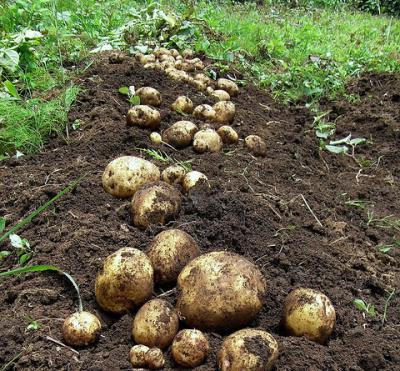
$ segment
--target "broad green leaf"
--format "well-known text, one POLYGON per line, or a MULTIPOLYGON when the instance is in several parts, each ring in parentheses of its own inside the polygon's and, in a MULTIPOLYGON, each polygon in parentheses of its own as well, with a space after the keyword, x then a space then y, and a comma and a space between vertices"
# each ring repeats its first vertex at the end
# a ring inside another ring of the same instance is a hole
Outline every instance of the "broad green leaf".
POLYGON ((119 88, 118 91, 120 94, 127 95, 129 94, 129 88, 127 86, 123 86, 119 88))
POLYGON ((1 234, 4 230, 6 225, 6 219, 4 217, 0 217, 0 232, 1 234))
POLYGON ((19 62, 19 53, 16 51, 12 49, 5 49, 1 55, 0 53, 0 66, 5 68, 7 70, 12 73, 17 69, 19 62))
POLYGON ((140 97, 138 96, 132 96, 129 100, 129 101, 133 106, 140 105, 140 97))
POLYGON ((12 82, 8 80, 6 80, 5 82, 4 80, 4 85, 7 91, 12 97, 17 98, 19 99, 20 97, 17 90, 12 82))
POLYGON ((31 258, 32 258, 33 255, 30 251, 29 253, 25 253, 20 256, 19 259, 19 263, 22 267, 23 266, 27 263, 28 263, 31 258))
POLYGON ((330 152, 337 154, 347 153, 348 151, 348 147, 344 146, 326 145, 325 148, 330 152))
POLYGON ((356 307, 358 309, 362 311, 366 311, 367 307, 365 303, 362 299, 355 299, 353 302, 353 303, 356 307))
POLYGON ((382 246, 378 246, 379 253, 380 252, 385 254, 391 251, 392 247, 393 246, 384 245, 380 245, 382 246))
POLYGON ((349 143, 349 142, 351 138, 351 134, 350 134, 346 137, 335 141, 331 141, 330 144, 331 145, 336 146, 334 145, 342 144, 347 143, 345 144, 349 143))
POLYGON ((41 326, 40 322, 39 322, 35 320, 34 320, 27 326, 26 330, 29 331, 33 331, 37 330, 41 328, 41 326))
POLYGON ((0 260, 2 260, 11 255, 11 252, 9 251, 3 250, 5 251, 0 251, 0 260))
POLYGON ((366 143, 366 139, 364 138, 356 138, 352 139, 349 143, 351 143, 349 144, 355 146, 357 145, 366 143))

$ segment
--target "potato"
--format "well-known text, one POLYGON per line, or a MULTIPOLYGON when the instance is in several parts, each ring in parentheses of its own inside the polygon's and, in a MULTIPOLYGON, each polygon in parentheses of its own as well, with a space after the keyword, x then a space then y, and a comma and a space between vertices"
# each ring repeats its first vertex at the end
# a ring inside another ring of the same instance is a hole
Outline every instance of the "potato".
POLYGON ((187 192, 192 188, 199 182, 207 182, 208 184, 208 180, 207 176, 202 173, 198 171, 190 171, 184 176, 182 181, 182 185, 185 191, 187 192))
POLYGON ((184 58, 192 58, 194 54, 194 51, 189 49, 184 49, 182 52, 183 59, 184 58))
POLYGON ((215 130, 210 128, 208 129, 203 129, 197 132, 194 136, 193 143, 193 147, 195 151, 199 153, 210 152, 216 152, 220 151, 223 145, 222 140, 215 130))
POLYGON ((159 63, 161 68, 159 69, 161 70, 165 70, 169 68, 173 68, 175 67, 175 63, 174 63, 170 61, 164 61, 160 63, 159 63))
POLYGON ((161 144, 162 140, 162 138, 160 134, 156 132, 152 132, 149 137, 151 142, 156 145, 157 145, 161 144))
POLYGON ((100 334, 101 328, 101 324, 98 318, 94 315, 87 311, 83 311, 74 313, 65 319, 62 329, 62 335, 65 342, 66 343, 71 346, 75 346, 79 347, 88 345, 94 343, 98 338, 100 334))
POLYGON ((190 121, 178 121, 165 130, 162 134, 163 141, 177 148, 182 148, 186 147, 190 145, 196 132, 198 129, 196 125, 190 121))
POLYGON ((170 229, 159 233, 154 239, 147 250, 147 254, 154 268, 155 282, 162 285, 175 283, 178 276, 181 271, 188 262, 199 256, 201 252, 195 240, 190 235, 183 231, 178 229, 170 229))
POLYGON ((228 101, 221 101, 214 104, 213 108, 215 112, 215 116, 214 120, 218 123, 229 123, 233 121, 235 114, 235 106, 232 102, 228 101))
POLYGON ((257 135, 250 135, 245 138, 245 145, 251 153, 257 156, 265 157, 267 153, 267 147, 265 142, 262 138, 257 135))
POLYGON ((222 371, 267 371, 272 369, 278 357, 279 352, 278 348, 278 344, 271 334, 263 330, 257 329, 250 328, 237 331, 226 338, 223 342, 217 356, 218 360, 218 368, 222 371))
POLYGON ((176 63, 175 62, 175 58, 173 56, 164 54, 165 55, 161 55, 159 59, 160 62, 168 62, 172 64, 176 63))
POLYGON ((212 86, 208 86, 206 89, 206 93, 209 95, 213 95, 211 94, 215 91, 213 87, 212 86))
POLYGON ((146 254, 137 249, 127 247, 118 250, 105 258, 102 268, 96 277, 95 288, 96 299, 101 308, 109 312, 116 313, 123 313, 133 309, 141 305, 151 297, 153 291, 154 281, 154 271, 150 261, 146 254))
POLYGON ((178 70, 174 68, 169 68, 165 70, 165 71, 168 76, 174 80, 179 81, 186 81, 189 79, 189 75, 184 71, 178 70))
POLYGON ((142 54, 138 56, 139 60, 139 62, 143 65, 147 64, 148 63, 155 62, 156 60, 156 58, 154 54, 144 55, 142 54))
POLYGON ((283 319, 282 323, 287 333, 293 336, 304 336, 308 339, 317 343, 324 344, 332 333, 335 325, 336 317, 335 309, 328 297, 319 291, 307 288, 297 288, 289 293, 285 301, 283 319))
POLYGON ((180 365, 180 366, 193 368, 202 364, 206 358, 210 350, 210 346, 208 341, 204 334, 200 331, 195 329, 186 329, 179 332, 174 339, 172 344, 171 349, 172 356, 176 363, 180 365))
POLYGON ((153 52, 154 55, 159 58, 164 55, 170 56, 171 55, 171 51, 164 47, 156 47, 153 52))
POLYGON ((161 174, 161 180, 169 184, 173 185, 180 184, 182 181, 186 173, 185 169, 181 166, 177 164, 176 165, 172 165, 163 170, 161 174))
POLYGON ((258 267, 240 255, 225 251, 218 251, 199 256, 187 264, 178 277, 177 283, 179 292, 177 303, 177 311, 189 326, 203 330, 226 330, 239 328, 253 320, 262 307, 266 290, 266 282, 258 267))
POLYGON ((188 97, 184 96, 180 96, 172 103, 171 108, 173 111, 182 112, 187 114, 191 114, 193 111, 193 103, 188 97))
POLYGON ((219 89, 227 91, 230 96, 237 96, 239 92, 239 89, 236 83, 228 79, 224 78, 219 78, 217 81, 217 86, 219 89))
POLYGON ((139 187, 145 183, 157 181, 160 179, 160 171, 157 166, 148 161, 138 157, 130 156, 122 156, 110 162, 107 166, 102 176, 102 184, 105 191, 117 197, 127 198, 133 196, 139 187))
POLYGON ((221 138, 224 144, 235 144, 237 143, 239 138, 237 133, 231 126, 223 125, 225 126, 221 126, 217 131, 218 134, 221 138))
POLYGON ((207 86, 205 82, 198 80, 194 79, 190 82, 191 84, 191 85, 195 87, 197 91, 206 91, 207 86))
POLYGON ((183 65, 184 67, 184 62, 181 60, 176 60, 174 64, 175 69, 180 70, 182 70, 183 65))
POLYGON ((205 104, 203 104, 196 107, 193 112, 193 116, 198 119, 206 121, 207 120, 213 120, 215 117, 215 112, 213 108, 209 105, 205 104))
POLYGON ((179 51, 176 49, 171 49, 170 51, 171 55, 175 58, 179 56, 180 56, 179 51))
POLYGON ((159 224, 164 224, 175 217, 179 213, 181 206, 181 197, 179 191, 165 182, 160 181, 158 182, 148 183, 138 189, 134 195, 131 204, 133 219, 133 224, 138 227, 144 229, 152 225, 159 224))
POLYGON ((138 105, 129 109, 127 116, 127 122, 128 126, 135 126, 154 129, 160 127, 161 118, 160 114, 157 110, 150 107, 146 105, 138 105))
POLYGON ((209 85, 211 83, 211 79, 209 77, 202 73, 199 73, 194 76, 195 81, 196 80, 201 81, 207 85, 209 85))
POLYGON ((145 63, 147 64, 143 65, 143 68, 148 69, 157 69, 157 65, 158 65, 157 63, 149 62, 150 63, 145 63))
POLYGON ((166 301, 161 299, 152 299, 141 307, 135 316, 132 326, 132 336, 135 342, 139 344, 143 344, 149 347, 157 347, 161 349, 164 349, 169 346, 177 333, 179 328, 179 318, 172 305, 166 301))
POLYGON ((210 97, 216 101, 230 101, 230 96, 227 92, 223 90, 217 89, 218 90, 213 90, 210 95, 210 97))
POLYGON ((165 364, 165 360, 162 351, 158 348, 151 348, 145 355, 145 360, 147 365, 149 369, 159 369, 163 368, 165 364))
POLYGON ((182 62, 180 65, 180 69, 187 72, 191 72, 195 71, 195 65, 187 62, 186 60, 186 62, 182 62))
POLYGON ((146 353, 151 349, 145 345, 140 344, 132 347, 130 351, 130 361, 132 365, 134 368, 138 368, 147 366, 147 364, 145 358, 146 353))
POLYGON ((162 101, 161 95, 158 90, 155 89, 151 87, 141 87, 143 88, 139 88, 136 92, 136 94, 140 99, 140 103, 143 105, 149 105, 153 106, 158 107, 161 105, 162 101))

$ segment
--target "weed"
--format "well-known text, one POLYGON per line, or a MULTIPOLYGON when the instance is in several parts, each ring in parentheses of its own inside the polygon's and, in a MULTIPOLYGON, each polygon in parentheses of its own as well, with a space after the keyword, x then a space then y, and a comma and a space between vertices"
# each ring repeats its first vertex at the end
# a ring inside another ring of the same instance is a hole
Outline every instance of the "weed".
POLYGON ((398 231, 400 231, 400 219, 399 219, 392 215, 389 215, 381 218, 377 218, 374 216, 374 212, 370 210, 368 210, 367 215, 367 226, 371 226, 370 225, 385 229, 392 229, 392 228, 398 231))
POLYGON ((145 153, 146 154, 156 160, 165 163, 173 163, 174 161, 169 155, 164 152, 160 150, 155 149, 151 149, 139 148, 140 147, 136 148, 135 149, 145 153))
POLYGON ((11 234, 9 238, 10 238, 11 245, 16 249, 16 252, 18 260, 19 265, 24 266, 33 256, 33 252, 28 241, 15 234, 11 234))
POLYGON ((354 200, 349 200, 344 203, 350 207, 358 209, 365 209, 370 202, 365 200, 357 199, 352 199, 354 200))
POLYGON ((382 326, 387 320, 387 311, 391 301, 393 298, 396 292, 396 290, 394 289, 390 290, 386 290, 386 291, 388 295, 386 299, 385 298, 384 311, 382 317, 382 326))
POLYGON ((355 299, 353 302, 356 308, 364 313, 368 314, 370 317, 375 318, 377 314, 376 310, 374 305, 370 304, 368 304, 361 299, 355 299))
POLYGON ((400 240, 396 240, 391 244, 380 244, 376 246, 377 250, 382 253, 385 254, 389 253, 391 251, 396 248, 400 248, 400 240))
POLYGON ((35 320, 30 316, 27 316, 26 319, 28 323, 27 328, 26 326, 26 331, 35 331, 41 328, 42 326, 42 325, 39 321, 35 320))
POLYGON ((139 105, 140 105, 140 97, 136 95, 135 94, 135 87, 133 86, 128 86, 130 87, 124 86, 123 86, 118 89, 118 91, 119 93, 128 97, 128 101, 132 106, 139 105))

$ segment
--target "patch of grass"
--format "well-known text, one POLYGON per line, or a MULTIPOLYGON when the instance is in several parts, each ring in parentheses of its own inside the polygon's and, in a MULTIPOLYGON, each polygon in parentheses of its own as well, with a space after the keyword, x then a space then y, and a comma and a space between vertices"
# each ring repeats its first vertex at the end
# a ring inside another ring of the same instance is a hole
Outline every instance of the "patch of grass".
POLYGON ((374 212, 369 210, 367 213, 367 226, 375 226, 379 228, 388 229, 394 229, 398 231, 400 231, 400 218, 395 217, 394 215, 388 215, 380 218, 375 216, 374 212))

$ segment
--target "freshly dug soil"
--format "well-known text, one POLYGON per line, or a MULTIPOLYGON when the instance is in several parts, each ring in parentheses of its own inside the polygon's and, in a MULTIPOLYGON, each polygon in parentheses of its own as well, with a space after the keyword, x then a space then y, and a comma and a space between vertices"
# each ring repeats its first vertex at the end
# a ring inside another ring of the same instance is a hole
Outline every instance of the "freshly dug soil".
MULTIPOLYGON (((35 253, 30 264, 53 264, 70 273, 79 283, 85 308, 101 317, 104 328, 99 342, 76 352, 55 343, 50 339, 61 340, 62 320, 77 309, 76 295, 68 281, 55 273, 38 273, 0 279, 0 365, 13 360, 10 367, 20 370, 126 370, 131 368, 128 357, 133 342, 130 336, 132 314, 111 316, 99 310, 94 297, 94 280, 104 258, 119 248, 127 246, 145 249, 157 233, 166 228, 181 228, 194 237, 204 252, 226 249, 243 255, 256 263, 266 277, 268 288, 265 306, 251 326, 265 329, 274 335, 281 347, 276 370, 400 370, 400 295, 399 288, 400 248, 394 247, 384 254, 376 247, 381 244, 391 245, 400 240, 400 162, 398 157, 400 142, 400 79, 391 75, 366 75, 349 85, 349 92, 360 97, 354 104, 346 101, 324 103, 323 110, 330 110, 328 118, 337 122, 336 140, 347 135, 368 138, 369 144, 356 146, 354 157, 321 151, 312 126, 314 117, 304 108, 300 106, 285 107, 251 86, 241 89, 239 96, 234 98, 237 114, 233 125, 242 139, 249 134, 257 134, 264 138, 268 146, 266 158, 252 157, 243 146, 243 141, 221 153, 197 155, 191 147, 176 152, 165 145, 160 148, 175 160, 190 160, 193 169, 204 172, 210 180, 211 188, 199 187, 184 196, 180 216, 166 226, 140 230, 132 226, 129 200, 116 199, 102 189, 101 174, 111 160, 122 155, 139 155, 151 160, 163 169, 169 164, 155 161, 137 148, 152 148, 147 130, 126 126, 127 98, 117 93, 120 86, 152 86, 160 91, 164 101, 161 107, 162 129, 181 119, 181 115, 170 111, 169 107, 178 95, 187 94, 196 104, 208 103, 207 99, 188 85, 170 80, 160 72, 143 69, 127 56, 122 63, 109 63, 108 54, 103 54, 80 81, 83 89, 70 115, 70 122, 80 123, 81 127, 74 132, 70 126, 68 143, 53 139, 40 154, 0 162, 0 214, 7 219, 7 229, 55 195, 70 182, 85 175, 78 186, 17 233, 29 241, 35 253), (298 285, 321 290, 331 299, 337 311, 337 326, 327 345, 319 345, 305 339, 285 336, 280 326, 283 302, 288 293, 298 285), (375 319, 356 308, 352 301, 357 298, 377 307, 375 319), (42 324, 39 330, 26 330, 32 319, 42 324), (397 290, 388 303, 389 292, 392 288, 397 290)), ((197 370, 216 370, 216 354, 225 334, 208 333, 212 349, 206 363, 197 370)), ((0 262, 1 271, 16 267, 16 258, 14 254, 0 262)), ((167 351, 166 369, 178 369, 167 351)), ((0 250, 12 250, 8 240, 1 243, 0 250)), ((166 299, 175 304, 176 296, 170 295, 166 299)), ((155 296, 163 291, 158 287, 155 296)))

